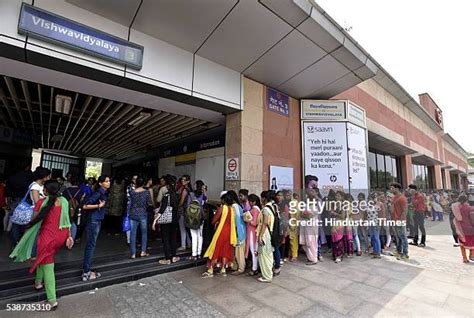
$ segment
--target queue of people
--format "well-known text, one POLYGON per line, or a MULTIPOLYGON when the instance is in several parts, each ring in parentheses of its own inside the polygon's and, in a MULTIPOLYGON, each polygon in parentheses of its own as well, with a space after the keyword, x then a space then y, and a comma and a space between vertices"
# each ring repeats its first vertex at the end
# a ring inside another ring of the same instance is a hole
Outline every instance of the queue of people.
MULTIPOLYGON (((99 279, 102 275, 92 268, 97 240, 107 215, 126 235, 130 250, 130 258, 148 257, 148 236, 160 232, 165 257, 158 262, 163 266, 181 261, 177 252, 190 250, 189 260, 207 259, 207 268, 202 277, 248 274, 263 283, 269 283, 280 274, 284 263, 300 261, 299 254, 305 253, 305 265, 315 265, 324 260, 324 254, 331 255, 333 261, 337 264, 357 256, 369 256, 374 259, 380 259, 382 254, 394 256, 399 260, 409 261, 409 246, 426 247, 425 219, 432 215, 434 220, 444 220, 443 214, 448 213, 454 240, 454 246, 460 246, 463 263, 473 262, 474 253, 474 229, 472 221, 473 207, 469 205, 467 195, 441 192, 424 193, 412 184, 405 191, 399 183, 392 183, 388 192, 358 193, 356 202, 352 195, 341 190, 330 190, 324 198, 318 187, 318 177, 309 175, 305 177, 304 199, 314 202, 312 206, 301 207, 298 194, 288 190, 278 191, 270 190, 255 194, 243 189, 237 191, 223 191, 215 214, 205 208, 207 200, 207 186, 199 179, 193 184, 187 174, 178 179, 171 175, 162 176, 156 184, 153 179, 133 174, 127 186, 122 178, 111 178, 105 175, 82 182, 71 173, 65 178, 50 179, 51 171, 39 166, 30 177, 32 182, 25 186, 24 194, 6 200, 4 196, 2 209, 10 205, 11 236, 16 245, 11 255, 16 261, 35 260, 30 272, 36 271, 35 289, 45 288, 48 300, 53 308, 57 307, 54 273, 54 256, 63 245, 70 249, 81 241, 82 232, 86 234, 82 281, 99 279), (204 235, 209 237, 209 244, 204 245, 204 235), (360 221, 351 224, 344 221, 360 221), (386 220, 399 222, 390 224, 386 220)), ((5 193, 5 181, 0 183, 0 194, 5 193)))

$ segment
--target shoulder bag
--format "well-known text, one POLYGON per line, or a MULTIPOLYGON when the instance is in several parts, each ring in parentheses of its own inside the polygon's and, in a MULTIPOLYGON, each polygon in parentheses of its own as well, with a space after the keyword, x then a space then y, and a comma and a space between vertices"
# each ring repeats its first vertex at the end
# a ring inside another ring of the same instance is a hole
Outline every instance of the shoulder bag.
POLYGON ((28 190, 25 195, 20 202, 16 207, 13 212, 11 219, 11 222, 15 224, 21 225, 25 225, 29 223, 31 221, 33 214, 34 206, 36 205, 32 204, 31 204, 26 201, 27 196, 30 195, 32 185, 31 183, 28 190))

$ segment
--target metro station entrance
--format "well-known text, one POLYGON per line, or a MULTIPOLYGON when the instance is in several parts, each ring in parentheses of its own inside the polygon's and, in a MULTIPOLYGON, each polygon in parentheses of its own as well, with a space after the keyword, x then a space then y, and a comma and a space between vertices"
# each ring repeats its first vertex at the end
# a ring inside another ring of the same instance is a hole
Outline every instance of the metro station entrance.
MULTIPOLYGON (((38 165, 50 169, 54 178, 65 177, 70 173, 87 182, 86 167, 89 161, 101 162, 101 173, 112 177, 111 190, 115 206, 108 206, 93 261, 110 279, 91 283, 98 286, 136 278, 129 278, 134 267, 142 276, 197 265, 196 262, 187 261, 168 267, 159 267, 157 261, 163 255, 160 234, 149 230, 148 235, 148 250, 151 256, 147 259, 129 260, 130 249, 127 243, 126 233, 122 231, 122 218, 126 210, 126 200, 125 189, 132 175, 140 175, 152 179, 157 183, 160 176, 170 174, 179 177, 185 174, 190 175, 192 182, 201 179, 208 185, 210 201, 217 199, 224 185, 225 116, 214 111, 209 120, 201 116, 194 116, 200 110, 190 105, 195 110, 188 115, 179 110, 175 113, 158 105, 152 108, 70 90, 45 84, 1 74, 0 81, 0 128, 2 133, 0 140, 0 172, 7 181, 24 168, 34 170, 38 165)), ((7 231, 0 236, 0 302, 24 294, 29 295, 30 289, 26 288, 32 278, 26 273, 31 263, 13 263, 8 256, 14 246, 7 231)), ((86 242, 84 233, 72 250, 63 249, 55 256, 58 272, 58 294, 76 292, 79 288, 91 288, 80 284, 80 271, 86 242)), ((209 114, 210 110, 202 110, 202 113, 209 114)), ((190 251, 184 251, 181 255, 186 256, 190 251)), ((208 233, 208 241, 213 233, 208 233)))

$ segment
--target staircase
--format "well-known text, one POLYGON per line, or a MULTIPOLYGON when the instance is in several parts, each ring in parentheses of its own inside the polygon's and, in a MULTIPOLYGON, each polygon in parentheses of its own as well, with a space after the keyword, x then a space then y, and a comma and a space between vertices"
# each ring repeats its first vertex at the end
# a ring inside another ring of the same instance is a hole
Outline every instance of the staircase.
MULTIPOLYGON (((150 250, 150 256, 142 258, 129 259, 129 253, 94 258, 93 262, 95 270, 101 273, 102 277, 96 280, 83 282, 81 277, 82 273, 82 261, 63 262, 55 265, 56 283, 57 297, 77 293, 124 282, 136 280, 155 275, 198 266, 205 264, 205 260, 195 261, 186 260, 190 252, 177 253, 182 258, 179 262, 169 265, 162 265, 158 264, 158 260, 164 258, 163 250, 150 250)), ((5 271, 0 272, 0 308, 5 308, 7 303, 15 303, 38 302, 46 299, 46 295, 44 289, 40 291, 34 290, 34 275, 28 273, 28 269, 19 269, 15 270, 5 271)))

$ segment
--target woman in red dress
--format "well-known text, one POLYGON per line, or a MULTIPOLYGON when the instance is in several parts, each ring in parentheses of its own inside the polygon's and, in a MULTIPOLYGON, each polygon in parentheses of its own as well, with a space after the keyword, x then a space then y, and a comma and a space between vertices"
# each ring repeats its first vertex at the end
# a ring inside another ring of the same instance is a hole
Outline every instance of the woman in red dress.
POLYGON ((471 222, 471 213, 474 213, 474 207, 469 206, 467 196, 463 194, 458 197, 459 205, 457 206, 453 203, 453 210, 458 209, 459 213, 455 213, 455 218, 454 222, 458 233, 457 233, 459 238, 461 251, 464 263, 474 262, 472 259, 474 258, 474 226, 471 222), (470 251, 469 259, 466 253, 466 249, 470 251))
POLYGON ((57 308, 54 268, 54 256, 65 243, 70 249, 74 243, 70 233, 69 209, 67 200, 59 196, 60 185, 56 180, 51 180, 46 182, 44 186, 48 196, 44 199, 39 200, 35 205, 33 218, 30 224, 30 228, 22 238, 10 257, 15 259, 15 261, 24 261, 31 258, 34 241, 37 240, 36 258, 34 264, 30 269, 30 274, 36 270, 35 289, 39 290, 45 287, 47 298, 52 310, 57 308))
POLYGON ((222 206, 217 211, 213 218, 212 223, 217 227, 212 240, 204 256, 209 258, 208 265, 208 270, 201 275, 204 277, 213 277, 213 268, 219 261, 222 265, 221 274, 226 277, 226 269, 230 263, 232 263, 234 256, 234 247, 237 242, 235 219, 235 212, 232 207, 233 199, 226 193, 221 196, 222 206))

